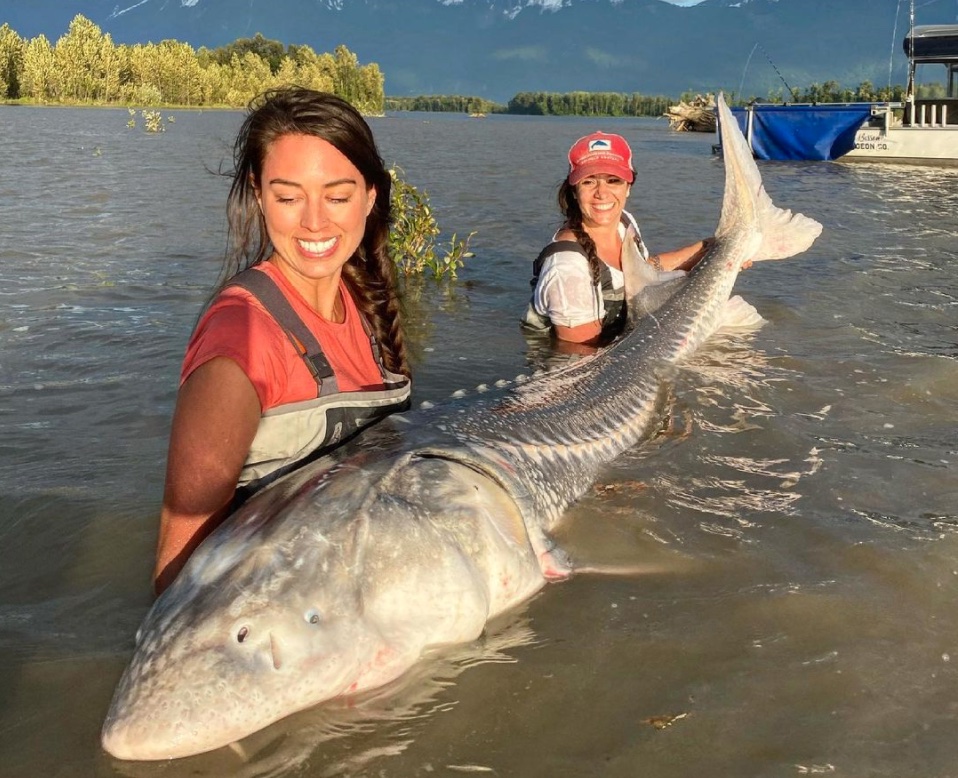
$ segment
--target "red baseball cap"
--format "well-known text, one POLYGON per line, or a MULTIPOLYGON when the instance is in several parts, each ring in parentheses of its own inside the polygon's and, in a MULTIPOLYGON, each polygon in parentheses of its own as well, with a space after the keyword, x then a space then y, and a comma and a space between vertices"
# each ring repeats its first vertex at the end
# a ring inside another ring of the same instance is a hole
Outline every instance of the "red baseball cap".
POLYGON ((632 168, 632 152, 626 140, 621 135, 595 132, 576 141, 570 149, 568 156, 570 168, 568 178, 569 184, 574 185, 583 179, 596 174, 614 175, 631 184, 634 179, 634 172, 632 168))

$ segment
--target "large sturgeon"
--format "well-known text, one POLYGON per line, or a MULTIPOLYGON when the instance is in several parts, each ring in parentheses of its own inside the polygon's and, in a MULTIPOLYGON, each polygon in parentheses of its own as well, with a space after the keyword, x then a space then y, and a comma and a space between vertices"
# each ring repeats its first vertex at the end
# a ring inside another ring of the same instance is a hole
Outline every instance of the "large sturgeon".
POLYGON ((256 496, 201 544, 170 588, 153 604, 138 633, 134 655, 119 683, 102 731, 102 746, 116 757, 133 761, 182 757, 228 745, 294 712, 331 698, 381 686, 403 674, 431 647, 471 641, 480 635, 488 619, 529 598, 550 579, 567 576, 574 570, 548 540, 566 508, 591 486, 603 465, 647 436, 658 421, 657 399, 671 365, 686 358, 721 325, 739 269, 749 262, 785 258, 806 250, 822 231, 817 221, 773 206, 739 128, 720 94, 718 102, 726 178, 721 217, 710 252, 685 280, 640 291, 642 262, 630 261, 625 271, 630 314, 628 332, 613 345, 591 357, 525 382, 387 419, 335 454, 279 481, 256 496), (662 288, 673 292, 663 304, 649 301, 662 288))

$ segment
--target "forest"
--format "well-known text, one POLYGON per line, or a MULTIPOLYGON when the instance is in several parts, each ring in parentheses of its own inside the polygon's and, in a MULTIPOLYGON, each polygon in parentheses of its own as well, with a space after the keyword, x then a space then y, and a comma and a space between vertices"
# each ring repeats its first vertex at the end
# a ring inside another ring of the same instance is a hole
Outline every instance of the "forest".
POLYGON ((265 88, 290 83, 336 93, 370 116, 384 113, 384 77, 376 63, 362 65, 345 46, 338 46, 333 53, 317 53, 305 45, 284 46, 259 34, 216 49, 194 49, 188 44, 172 40, 144 44, 118 45, 93 22, 79 14, 70 23, 68 31, 53 44, 43 35, 25 40, 6 24, 0 26, 0 99, 40 104, 130 105, 208 107, 242 107, 265 88))

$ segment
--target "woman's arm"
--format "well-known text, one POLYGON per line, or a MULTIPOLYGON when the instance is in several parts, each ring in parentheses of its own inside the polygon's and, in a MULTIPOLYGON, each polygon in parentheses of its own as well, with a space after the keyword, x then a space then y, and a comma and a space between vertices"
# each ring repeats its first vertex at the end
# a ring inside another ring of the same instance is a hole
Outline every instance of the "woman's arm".
POLYGON ((252 383, 236 362, 224 357, 217 357, 198 367, 180 387, 172 423, 166 477, 154 574, 154 590, 158 595, 171 583, 195 548, 225 517, 258 426, 261 414, 260 401, 252 383))
POLYGON ((690 271, 703 257, 714 242, 714 238, 707 238, 679 249, 651 256, 651 262, 665 271, 678 270, 690 271))
POLYGON ((556 337, 559 341, 578 344, 588 344, 597 342, 601 334, 602 328, 600 321, 594 321, 573 327, 569 327, 558 325, 554 325, 553 329, 556 337))

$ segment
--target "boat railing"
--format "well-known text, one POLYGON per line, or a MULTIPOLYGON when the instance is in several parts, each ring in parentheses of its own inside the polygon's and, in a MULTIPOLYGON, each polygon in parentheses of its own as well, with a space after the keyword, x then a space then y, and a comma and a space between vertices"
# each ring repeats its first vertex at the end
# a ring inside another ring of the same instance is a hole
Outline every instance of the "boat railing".
POLYGON ((909 103, 905 115, 904 126, 925 127, 941 127, 949 125, 958 125, 958 98, 935 98, 931 99, 917 99, 909 103))

